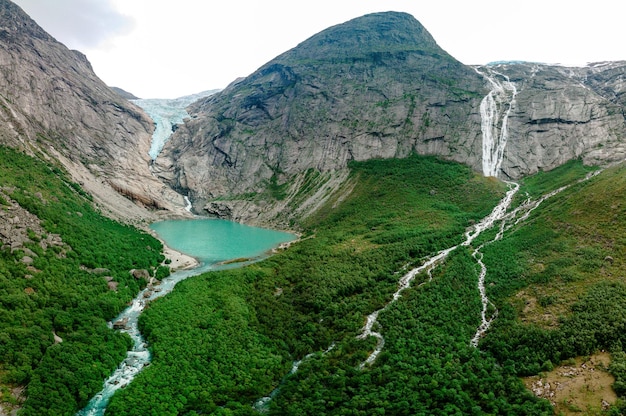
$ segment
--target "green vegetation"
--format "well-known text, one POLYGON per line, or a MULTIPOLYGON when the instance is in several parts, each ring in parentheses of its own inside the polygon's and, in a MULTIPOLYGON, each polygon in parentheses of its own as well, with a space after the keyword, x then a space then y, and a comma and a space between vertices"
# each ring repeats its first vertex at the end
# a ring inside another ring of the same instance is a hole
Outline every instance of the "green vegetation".
MULTIPOLYGON (((624 244, 623 237, 626 233, 626 223, 623 218, 626 181, 624 166, 610 169, 588 181, 574 185, 555 197, 548 200, 524 226, 508 234, 502 242, 486 247, 484 259, 489 268, 490 297, 503 306, 493 329, 484 340, 483 347, 501 360, 509 362, 520 375, 534 374, 545 366, 579 355, 587 355, 599 349, 605 349, 619 354, 626 342, 626 283, 624 279, 624 244)), ((530 185, 545 188, 549 182, 559 187, 559 180, 549 181, 545 175, 530 185)), ((562 169, 558 174, 578 172, 577 176, 583 172, 579 163, 562 169)))
POLYGON ((521 188, 517 196, 517 200, 525 199, 528 195, 535 199, 552 191, 571 184, 583 179, 588 174, 597 170, 597 168, 583 165, 580 160, 573 160, 548 172, 540 172, 530 177, 524 179, 521 183, 521 188))
MULTIPOLYGON (((551 405, 528 391, 518 377, 550 370, 563 361, 604 349, 613 355, 609 370, 615 377, 614 388, 620 399, 606 414, 624 413, 625 377, 623 345, 626 341, 625 218, 626 173, 623 167, 612 168, 587 181, 577 183, 590 169, 577 162, 523 180, 521 192, 536 198, 566 184, 574 185, 542 203, 526 220, 505 233, 504 238, 483 247, 488 295, 500 313, 477 350, 468 344, 480 322, 481 305, 476 285, 479 272, 470 247, 459 247, 430 276, 418 275, 411 288, 379 315, 377 329, 385 338, 385 347, 373 365, 359 368, 376 346, 376 338, 357 339, 367 315, 388 303, 402 273, 441 249, 460 243, 467 227, 487 215, 507 189, 503 183, 476 175, 464 166, 427 157, 412 156, 402 160, 375 160, 351 165, 352 193, 339 204, 332 200, 301 225, 304 237, 289 249, 263 261, 242 268, 209 273, 181 282, 171 294, 153 302, 140 319, 140 326, 150 344, 154 361, 127 387, 116 392, 106 413, 113 415, 254 415, 253 402, 276 391, 266 410, 269 414, 528 415, 552 415, 551 405), (293 361, 302 359, 296 374, 289 374, 293 361)), ((100 217, 59 172, 18 154, 2 159, 7 174, 2 210, 17 201, 44 220, 46 233, 60 234, 67 247, 41 249, 38 242, 47 237, 33 229, 28 232, 36 273, 19 261, 26 252, 3 249, 0 341, 2 356, 4 383, 30 383, 24 414, 68 414, 89 397, 124 353, 128 340, 104 325, 140 287, 128 274, 128 268, 147 268, 161 276, 159 245, 143 234, 100 217), (105 280, 92 269, 105 267, 119 284, 118 294, 107 289, 105 280), (49 186, 33 189, 22 174, 49 186), (115 242, 117 233, 127 233, 122 251, 115 242), (52 330, 64 340, 53 346, 52 330), (61 279, 54 270, 63 266, 65 273, 61 279)), ((312 184, 320 174, 311 170, 303 179, 312 184)))
POLYGON ((334 209, 332 201, 303 226, 308 237, 279 255, 242 269, 211 273, 184 281, 167 298, 154 302, 139 321, 154 352, 154 361, 131 385, 114 396, 108 410, 112 414, 254 414, 253 401, 269 394, 289 372, 292 361, 319 351, 303 361, 297 373, 285 380, 270 407, 270 414, 373 414, 384 411, 400 414, 475 412, 538 414, 549 411, 549 406, 530 395, 516 376, 468 345, 479 322, 480 304, 476 288, 476 267, 467 249, 459 250, 423 289, 410 291, 380 316, 386 341, 385 349, 373 367, 362 370, 357 369, 374 347, 375 339, 356 340, 366 315, 384 305, 396 289, 400 269, 419 263, 423 257, 461 241, 465 227, 485 216, 503 195, 504 184, 477 176, 466 167, 426 157, 413 156, 403 160, 372 161, 351 165, 356 186, 348 199, 334 209))
POLYGON ((618 351, 613 354, 612 361, 608 369, 611 374, 615 377, 615 381, 613 388, 616 394, 621 397, 616 406, 615 406, 622 414, 626 413, 626 353, 622 351, 618 351))
MULTIPOLYGON (((27 385, 27 399, 20 415, 72 415, 102 388, 102 382, 125 356, 131 339, 108 328, 106 322, 116 316, 146 283, 134 279, 129 272, 132 268, 154 270, 162 262, 161 243, 149 235, 106 218, 99 214, 78 184, 72 183, 59 167, 50 165, 2 146, 0 150, 0 192, 3 196, 0 208, 7 214, 3 218, 14 218, 14 201, 39 219, 32 219, 32 225, 26 232, 28 239, 18 248, 3 243, 0 250, 0 386, 27 385), (109 290, 105 276, 118 283, 117 291, 109 290), (54 334, 61 338, 62 342, 55 341, 54 334)), ((12 401, 4 387, 2 401, 12 401)), ((170 272, 159 267, 160 277, 170 272)))
MULTIPOLYGON (((623 355, 619 355, 624 341, 626 292, 622 279, 621 200, 626 176, 619 170, 608 171, 544 202, 526 221, 483 249, 488 269, 488 292, 500 311, 498 318, 478 350, 468 344, 479 323, 480 303, 476 288, 477 268, 469 247, 456 249, 428 282, 428 276, 418 276, 411 289, 379 315, 380 330, 385 338, 385 347, 373 366, 358 369, 376 345, 376 339, 357 340, 366 316, 386 303, 396 288, 401 273, 442 248, 459 243, 465 227, 486 215, 506 190, 500 182, 477 177, 460 165, 414 156, 404 160, 372 161, 352 164, 352 180, 357 182, 351 195, 337 207, 332 200, 302 226, 306 237, 283 253, 242 269, 211 273, 184 282, 167 298, 154 302, 140 321, 155 354, 153 363, 131 385, 114 396, 108 411, 112 414, 255 414, 252 403, 278 387, 267 411, 271 414, 465 414, 552 415, 550 403, 532 396, 518 376, 548 370, 561 360, 600 349, 611 349, 615 358, 611 369, 617 380, 615 389, 623 398, 623 355), (554 309, 555 322, 544 326, 532 322, 533 314, 522 299, 529 294, 536 297, 537 315, 554 309), (288 376, 292 361, 305 357, 296 373, 288 376), (607 210, 606 198, 616 202, 607 210)), ((535 197, 584 177, 589 169, 576 161, 562 168, 524 180, 523 189, 535 197)), ((621 401, 608 412, 618 415, 621 401)))

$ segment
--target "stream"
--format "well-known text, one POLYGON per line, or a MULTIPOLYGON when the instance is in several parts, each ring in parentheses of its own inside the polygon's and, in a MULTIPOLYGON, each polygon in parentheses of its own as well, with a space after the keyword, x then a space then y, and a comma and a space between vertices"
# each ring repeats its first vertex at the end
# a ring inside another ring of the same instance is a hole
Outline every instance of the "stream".
MULTIPOLYGON (((494 238, 480 245, 471 252, 480 269, 477 283, 477 287, 481 301, 480 323, 469 343, 473 347, 477 347, 480 339, 488 330, 493 320, 497 317, 498 311, 486 295, 485 280, 488 273, 481 250, 484 246, 502 238, 506 231, 527 219, 532 211, 547 199, 567 189, 570 185, 559 188, 535 200, 527 199, 512 211, 507 212, 515 195, 519 189, 519 184, 505 180, 509 188, 505 195, 488 216, 484 218, 465 233, 465 239, 462 243, 440 251, 431 257, 427 258, 422 265, 406 273, 399 281, 397 290, 389 302, 368 316, 365 324, 357 338, 361 340, 373 335, 377 340, 377 345, 364 362, 359 365, 361 369, 373 363, 384 347, 384 339, 378 319, 379 314, 401 297, 401 293, 410 286, 412 280, 422 272, 426 272, 430 278, 424 284, 432 280, 432 270, 447 258, 450 252, 461 246, 469 246, 482 232, 490 229, 499 222, 500 227, 494 238), (494 312, 488 313, 490 306, 494 312)), ((508 118, 515 105, 517 87, 505 76, 485 66, 482 73, 477 67, 476 72, 487 79, 492 89, 480 104, 483 159, 483 175, 497 177, 500 172, 508 136, 508 118)), ((601 172, 598 170, 587 175, 581 182, 587 180, 601 172)))
MULTIPOLYGON (((482 140, 482 161, 483 175, 497 177, 500 171, 508 136, 508 118, 515 105, 515 100, 517 93, 517 87, 504 75, 499 73, 488 67, 484 67, 483 72, 475 67, 475 71, 486 79, 492 87, 491 91, 482 99, 480 107, 482 140)), ((500 230, 492 241, 501 238, 503 234, 506 220, 511 220, 507 213, 514 196, 519 189, 519 184, 512 182, 507 182, 509 189, 505 195, 488 216, 484 218, 465 233, 465 240, 459 244, 440 251, 433 256, 426 259, 422 265, 409 271, 399 280, 398 287, 391 300, 380 309, 375 311, 368 316, 365 324, 357 338, 362 339, 372 336, 377 339, 377 346, 364 362, 358 367, 362 369, 367 365, 372 365, 383 348, 385 342, 378 321, 379 314, 400 298, 403 291, 409 287, 413 279, 422 272, 426 272, 432 280, 432 271, 435 267, 446 259, 450 252, 461 246, 468 246, 484 231, 490 229, 498 222, 502 224, 500 230)), ((497 309, 488 317, 488 309, 491 304, 487 296, 484 283, 487 272, 486 266, 482 261, 482 248, 484 244, 473 250, 472 256, 480 267, 480 271, 477 286, 482 305, 481 314, 481 322, 470 342, 472 346, 477 347, 479 339, 485 334, 497 313, 497 309)))
POLYGON ((198 275, 207 271, 230 267, 238 267, 267 257, 269 250, 296 238, 293 234, 252 227, 224 220, 210 219, 197 219, 193 220, 173 220, 154 223, 151 227, 173 248, 195 257, 199 260, 200 265, 194 269, 176 271, 160 282, 150 282, 146 288, 139 293, 128 307, 117 317, 109 323, 109 327, 117 329, 131 337, 133 344, 125 359, 110 377, 104 381, 103 389, 91 399, 87 406, 75 415, 79 416, 100 416, 104 414, 109 400, 118 389, 126 387, 143 368, 149 365, 151 358, 148 346, 138 329, 138 318, 145 308, 150 302, 171 292, 177 283, 189 277, 198 275), (247 260, 231 264, 223 264, 230 259, 243 259, 247 260))
POLYGON ((114 324, 122 326, 120 332, 127 333, 133 341, 133 345, 127 356, 110 377, 106 379, 102 390, 90 400, 87 406, 75 415, 80 416, 96 416, 103 415, 110 398, 119 389, 127 386, 142 369, 149 364, 151 357, 147 345, 138 328, 138 320, 139 316, 149 302, 170 292, 177 283, 189 277, 200 274, 211 269, 211 265, 203 265, 191 270, 183 270, 172 273, 169 277, 162 280, 160 285, 156 288, 150 285, 140 292, 129 307, 122 312, 119 316, 109 323, 109 327, 113 328, 114 324))

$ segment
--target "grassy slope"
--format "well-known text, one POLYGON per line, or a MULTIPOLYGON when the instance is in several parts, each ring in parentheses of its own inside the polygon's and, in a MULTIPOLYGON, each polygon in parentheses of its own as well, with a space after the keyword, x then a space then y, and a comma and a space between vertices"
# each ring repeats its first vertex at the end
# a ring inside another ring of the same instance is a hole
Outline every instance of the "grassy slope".
MULTIPOLYGON (((517 376, 551 367, 553 362, 600 348, 613 349, 617 394, 625 395, 626 375, 622 348, 626 318, 622 257, 624 168, 614 168, 545 202, 525 224, 483 250, 490 272, 487 278, 489 294, 501 312, 479 351, 467 345, 479 322, 480 305, 476 288, 477 269, 468 249, 457 249, 427 284, 408 291, 379 317, 386 345, 374 366, 359 371, 358 366, 375 346, 375 339, 356 340, 366 315, 382 306, 397 287, 398 271, 447 246, 458 243, 466 226, 486 215, 504 192, 503 184, 476 176, 464 167, 430 158, 412 157, 405 160, 373 161, 352 165, 357 184, 351 196, 335 208, 331 203, 305 225, 306 238, 278 256, 242 269, 211 273, 182 282, 172 294, 153 303, 140 321, 153 349, 154 361, 129 387, 115 395, 107 413, 131 415, 255 414, 250 404, 281 383, 280 392, 269 405, 272 414, 552 414, 549 405, 527 393, 517 376), (293 361, 317 350, 301 364, 298 372, 282 381, 293 361), (558 318, 544 322, 537 318, 551 313, 558 318)), ((42 363, 61 363, 62 369, 109 357, 102 352, 122 351, 124 342, 88 348, 91 359, 80 352, 50 346, 51 338, 45 335, 42 363)), ((32 326, 43 334, 55 329, 65 340, 62 347, 78 346, 71 334, 79 334, 84 345, 102 340, 81 326, 87 302, 93 301, 92 294, 76 307, 66 306, 64 311, 76 315, 71 330, 62 318, 32 326)), ((575 163, 525 181, 522 188, 534 197, 583 176, 587 169, 575 163)), ((87 257, 90 268, 107 263, 117 279, 127 275, 124 267, 87 257)), ((56 390, 45 398, 57 406, 74 393, 56 390)), ((31 368, 31 386, 38 388, 44 378, 31 368)), ((33 414, 65 414, 57 411, 26 409, 33 414)), ((96 284, 95 297, 112 295, 96 284)), ((46 312, 33 315, 66 317, 65 313, 46 312)), ((59 173, 44 169, 48 182, 59 173)), ((90 322, 104 322, 99 310, 90 322)), ((105 229, 112 223, 96 221, 98 229, 105 229)), ((63 190, 77 197, 71 187, 59 186, 63 190)), ((80 247, 80 239, 65 238, 80 247)), ((89 212, 83 199, 80 212, 89 212)), ((69 377, 77 371, 57 373, 69 377)), ((420 275, 413 286, 426 279, 420 275)), ((61 212, 76 212, 73 206, 61 212)))
MULTIPOLYGON (((380 307, 396 287, 399 269, 442 247, 458 242, 465 226, 486 214, 503 192, 502 184, 474 177, 464 167, 415 156, 404 161, 373 161, 352 166, 358 183, 350 197, 336 208, 330 204, 305 226, 309 237, 282 254, 245 269, 211 274, 184 282, 171 296, 154 304, 141 321, 155 350, 155 362, 130 387, 113 399, 111 414, 141 414, 151 408, 161 414, 254 414, 249 404, 268 393, 290 369, 291 361, 314 351, 321 351, 303 361, 297 373, 283 380, 279 393, 270 404, 270 414, 521 414, 552 414, 549 404, 533 397, 520 382, 517 375, 540 370, 550 358, 544 354, 546 340, 553 342, 560 358, 621 342, 620 288, 621 218, 618 211, 623 199, 621 169, 611 170, 544 203, 524 226, 509 233, 506 238, 483 249, 490 270, 488 292, 501 310, 497 323, 481 346, 482 352, 467 345, 477 326, 480 307, 476 287, 477 270, 468 250, 459 248, 436 273, 432 281, 406 294, 378 317, 387 344, 375 365, 361 372, 358 367, 375 345, 375 340, 356 340, 365 316, 380 307), (522 324, 517 299, 520 292, 545 292, 539 305, 558 307, 566 337, 545 335, 544 330, 522 324), (163 376, 174 371, 182 376, 171 379, 163 376), (525 343, 538 333, 538 343, 525 343), (605 338, 594 342, 599 331, 605 338), (514 354, 517 347, 526 355, 514 354), (334 343, 332 351, 321 353, 334 343), (581 348, 565 350, 572 344, 581 348)), ((524 181, 522 192, 535 197, 583 177, 589 169, 574 163, 524 181)), ((622 355, 616 351, 613 372, 617 377, 616 390, 623 395, 626 381, 622 355)))
POLYGON ((38 217, 44 230, 42 234, 29 230, 30 241, 21 249, 12 250, 7 245, 0 250, 0 380, 3 400, 11 401, 6 386, 27 385, 27 398, 21 415, 71 415, 102 387, 102 381, 124 357, 130 340, 107 327, 106 322, 114 317, 137 292, 142 284, 129 275, 130 268, 155 268, 162 259, 160 242, 149 235, 105 218, 95 210, 87 195, 56 166, 47 164, 2 146, 0 150, 0 185, 3 197, 0 201, 0 209, 10 213, 13 200, 38 217), (64 243, 60 246, 41 245, 48 234, 58 234, 64 243), (104 275, 119 283, 117 292, 109 290, 104 275), (19 260, 27 253, 34 259, 31 267, 19 260), (53 331, 64 340, 60 343, 54 343, 53 331), (87 270, 96 268, 107 269, 98 274, 87 270))

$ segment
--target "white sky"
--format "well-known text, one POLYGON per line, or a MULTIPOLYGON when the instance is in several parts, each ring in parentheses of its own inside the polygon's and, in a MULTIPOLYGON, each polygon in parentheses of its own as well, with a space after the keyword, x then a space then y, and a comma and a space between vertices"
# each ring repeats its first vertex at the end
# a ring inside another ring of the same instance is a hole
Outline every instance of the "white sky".
POLYGON ((87 55, 97 75, 109 85, 122 88, 142 98, 173 98, 215 88, 222 88, 239 76, 246 76, 268 61, 325 28, 373 12, 394 10, 410 13, 424 25, 443 49, 465 64, 480 64, 501 60, 519 60, 576 65, 597 61, 626 59, 624 17, 617 9, 615 0, 596 0, 584 2, 564 0, 318 0, 311 2, 292 0, 13 0, 54 37, 72 49, 78 49, 87 55))

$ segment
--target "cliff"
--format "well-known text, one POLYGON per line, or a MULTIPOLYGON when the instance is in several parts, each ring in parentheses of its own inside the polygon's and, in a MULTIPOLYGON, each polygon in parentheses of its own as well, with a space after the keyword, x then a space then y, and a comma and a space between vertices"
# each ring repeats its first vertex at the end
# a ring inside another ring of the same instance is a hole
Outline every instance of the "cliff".
POLYGON ((516 90, 508 119, 508 140, 498 176, 515 179, 580 158, 588 164, 606 165, 626 158, 624 104, 625 62, 596 63, 580 69, 521 62, 492 64, 485 68, 464 66, 440 48, 425 28, 409 14, 393 12, 369 14, 322 31, 262 66, 247 78, 238 79, 221 92, 195 102, 187 109, 192 118, 179 126, 153 165, 148 152, 154 124, 144 112, 97 78, 85 56, 58 43, 10 1, 0 0, 0 141, 41 157, 58 159, 113 217, 129 219, 154 219, 173 212, 184 214, 182 195, 189 195, 197 212, 245 222, 289 227, 295 220, 308 216, 333 195, 350 192, 349 162, 377 158, 402 158, 412 153, 429 154, 460 162, 481 171, 483 157, 480 105, 494 85, 482 74, 508 78, 516 90))
POLYGON ((269 62, 251 75, 209 98, 198 102, 188 109, 193 118, 177 130, 156 162, 157 173, 172 187, 191 194, 197 208, 238 220, 257 222, 280 222, 303 206, 310 206, 339 187, 347 176, 344 171, 350 161, 377 158, 405 157, 412 152, 434 154, 478 166, 481 156, 480 101, 488 91, 485 80, 472 69, 457 61, 440 48, 422 25, 410 15, 391 12, 371 14, 325 30, 269 62))
POLYGON ((543 170, 550 170, 572 159, 582 158, 585 163, 592 165, 605 165, 626 159, 626 127, 624 115, 624 102, 626 62, 593 63, 583 68, 575 68, 532 63, 516 63, 493 65, 492 69, 508 76, 519 90, 509 119, 509 136, 502 166, 502 176, 514 179, 543 170))
POLYGON ((82 53, 68 49, 45 32, 16 5, 6 0, 0 0, 0 143, 15 147, 39 157, 58 159, 72 175, 74 180, 95 196, 99 204, 113 217, 136 220, 155 217, 154 207, 175 210, 185 205, 182 198, 151 175, 148 151, 154 124, 139 108, 124 99, 104 84, 94 73, 89 62, 82 53))

